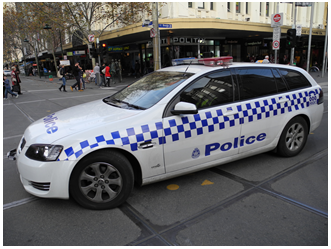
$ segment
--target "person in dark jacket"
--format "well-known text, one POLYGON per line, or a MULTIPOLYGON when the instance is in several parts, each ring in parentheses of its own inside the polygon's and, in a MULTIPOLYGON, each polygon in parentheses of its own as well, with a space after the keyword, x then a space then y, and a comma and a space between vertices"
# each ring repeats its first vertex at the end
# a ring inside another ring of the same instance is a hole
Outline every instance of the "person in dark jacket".
POLYGON ((75 65, 74 69, 73 70, 73 74, 76 80, 76 83, 74 85, 70 86, 71 91, 73 91, 73 87, 74 89, 77 85, 78 87, 78 91, 82 91, 80 87, 80 70, 81 70, 79 66, 79 65, 78 61, 75 65))
POLYGON ((107 85, 105 83, 105 74, 102 73, 102 70, 106 67, 104 62, 100 68, 100 78, 101 78, 100 82, 99 87, 107 85))

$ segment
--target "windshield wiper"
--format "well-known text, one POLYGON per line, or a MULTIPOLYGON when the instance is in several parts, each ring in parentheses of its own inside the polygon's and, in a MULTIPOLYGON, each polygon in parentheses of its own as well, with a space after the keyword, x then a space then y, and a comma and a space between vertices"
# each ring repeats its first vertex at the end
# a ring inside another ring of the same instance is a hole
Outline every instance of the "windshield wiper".
POLYGON ((127 102, 114 98, 114 100, 120 103, 126 104, 127 106, 132 107, 136 109, 143 110, 147 109, 133 104, 131 104, 127 102))

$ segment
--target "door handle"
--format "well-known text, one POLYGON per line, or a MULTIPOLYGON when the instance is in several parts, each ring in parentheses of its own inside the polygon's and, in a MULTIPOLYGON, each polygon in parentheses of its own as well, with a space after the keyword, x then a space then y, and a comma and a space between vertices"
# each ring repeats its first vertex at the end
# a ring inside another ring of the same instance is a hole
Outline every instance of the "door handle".
POLYGON ((142 149, 146 149, 151 148, 157 143, 155 143, 150 140, 151 141, 147 141, 143 143, 139 144, 139 148, 142 149))
POLYGON ((282 99, 278 99, 277 102, 278 103, 284 103, 290 100, 287 98, 280 98, 282 99))
POLYGON ((223 116, 229 116, 234 115, 240 113, 237 111, 230 111, 225 113, 224 112, 223 116))

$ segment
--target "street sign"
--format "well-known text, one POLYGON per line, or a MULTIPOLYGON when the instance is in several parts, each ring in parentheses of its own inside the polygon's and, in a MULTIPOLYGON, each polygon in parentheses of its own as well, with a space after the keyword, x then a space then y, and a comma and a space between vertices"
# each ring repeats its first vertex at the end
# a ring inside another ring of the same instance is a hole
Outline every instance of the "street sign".
POLYGON ((153 27, 150 31, 150 37, 152 38, 156 37, 156 31, 153 27))
POLYGON ((296 36, 301 36, 302 30, 302 24, 297 24, 296 27, 296 36))
POLYGON ((273 40, 272 47, 273 45, 273 50, 279 50, 280 42, 276 40, 274 42, 273 40))
POLYGON ((159 24, 159 28, 172 28, 172 24, 159 24))
POLYGON ((95 36, 93 35, 88 35, 88 38, 89 42, 94 42, 95 38, 95 36))
POLYGON ((273 14, 271 20, 271 27, 278 27, 283 25, 283 13, 276 13, 278 14, 273 14))
MULTIPOLYGON (((159 28, 172 28, 172 24, 159 24, 159 28)), ((145 22, 142 24, 142 27, 148 27, 146 26, 150 27, 153 27, 153 23, 151 20, 149 23, 145 22)))
POLYGON ((280 39, 281 28, 280 27, 276 27, 274 28, 273 29, 273 40, 272 47, 273 45, 273 50, 279 50, 280 42, 279 43, 280 39))

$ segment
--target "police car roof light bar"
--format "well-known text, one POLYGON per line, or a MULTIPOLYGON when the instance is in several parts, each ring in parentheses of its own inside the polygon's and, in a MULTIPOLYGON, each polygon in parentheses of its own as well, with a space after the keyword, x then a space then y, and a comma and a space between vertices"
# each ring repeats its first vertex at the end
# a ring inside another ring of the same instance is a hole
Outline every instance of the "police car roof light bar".
POLYGON ((233 57, 231 56, 222 56, 224 57, 207 58, 201 59, 197 59, 193 57, 187 58, 173 59, 172 61, 172 65, 175 66, 180 65, 184 65, 199 64, 209 66, 225 66, 233 63, 233 57))

